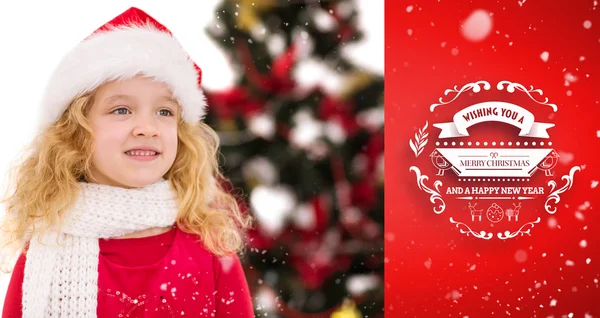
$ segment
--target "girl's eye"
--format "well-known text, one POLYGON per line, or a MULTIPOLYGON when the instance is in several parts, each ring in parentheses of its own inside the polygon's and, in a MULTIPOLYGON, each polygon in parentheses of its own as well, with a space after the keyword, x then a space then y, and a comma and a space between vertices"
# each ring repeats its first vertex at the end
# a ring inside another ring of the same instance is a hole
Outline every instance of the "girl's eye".
POLYGON ((126 113, 130 111, 126 108, 117 108, 119 109, 115 109, 112 113, 115 113, 119 115, 123 115, 128 114, 126 113), (126 111, 124 112, 117 113, 115 112, 120 112, 118 111, 126 111))
POLYGON ((158 112, 161 112, 161 115, 168 116, 173 116, 172 112, 170 110, 166 109, 163 109, 158 112))

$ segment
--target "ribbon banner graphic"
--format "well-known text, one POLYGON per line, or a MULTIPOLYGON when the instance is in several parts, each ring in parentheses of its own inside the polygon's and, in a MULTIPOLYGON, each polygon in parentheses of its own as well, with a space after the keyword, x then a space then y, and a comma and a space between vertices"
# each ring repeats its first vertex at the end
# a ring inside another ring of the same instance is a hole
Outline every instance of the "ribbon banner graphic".
POLYGON ((552 149, 515 149, 493 148, 462 149, 452 148, 436 148, 439 157, 432 159, 439 160, 444 160, 450 164, 445 167, 451 168, 460 177, 530 177, 538 170, 546 171, 551 174, 554 166, 558 161, 558 157, 552 149))
POLYGON ((554 127, 555 124, 535 122, 533 114, 522 107, 511 103, 495 101, 489 101, 469 106, 456 113, 453 118, 453 122, 433 124, 433 126, 442 130, 438 138, 452 138, 469 136, 467 129, 471 126, 483 122, 496 121, 506 123, 512 125, 521 129, 519 136, 523 137, 544 138, 549 138, 547 129, 554 127))

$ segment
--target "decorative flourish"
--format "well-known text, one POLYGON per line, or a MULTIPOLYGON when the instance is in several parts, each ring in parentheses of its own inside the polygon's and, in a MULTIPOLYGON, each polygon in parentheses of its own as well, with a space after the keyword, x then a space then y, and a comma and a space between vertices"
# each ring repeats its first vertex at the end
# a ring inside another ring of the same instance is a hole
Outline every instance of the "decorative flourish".
POLYGON ((499 232, 497 235, 499 239, 503 239, 504 240, 508 239, 513 238, 520 234, 522 236, 526 234, 531 236, 530 232, 533 227, 542 220, 539 216, 535 221, 533 221, 526 223, 520 227, 517 231, 512 232, 508 231, 508 230, 503 233, 499 232), (523 229, 528 226, 530 226, 531 227, 526 230, 523 229))
POLYGON ((425 175, 421 175, 420 169, 415 166, 411 166, 409 171, 415 171, 417 178, 417 183, 419 188, 429 194, 430 194, 430 202, 435 205, 437 200, 440 202, 438 206, 433 208, 433 209, 436 214, 440 214, 446 209, 446 204, 441 196, 440 191, 440 187, 443 183, 439 180, 434 181, 434 190, 428 187, 424 183, 424 181, 429 179, 429 177, 425 175))
POLYGON ((472 230, 469 226, 462 222, 455 221, 451 216, 450 218, 450 222, 454 224, 459 229, 461 234, 466 234, 467 236, 472 235, 477 238, 488 240, 489 240, 493 237, 493 233, 489 232, 487 232, 483 230, 478 233, 472 230))
POLYGON ((443 95, 447 95, 452 92, 457 93, 454 98, 447 102, 443 102, 442 97, 439 98, 439 103, 435 103, 430 106, 430 111, 433 112, 435 108, 441 105, 445 105, 450 103, 457 99, 460 94, 467 91, 472 89, 475 94, 481 91, 480 85, 482 84, 485 90, 489 90, 492 86, 486 81, 476 81, 478 82, 465 84, 460 90, 455 85, 453 89, 446 89, 443 95))
POLYGON ((421 154, 424 148, 428 141, 427 139, 428 135, 427 131, 426 130, 428 126, 427 120, 423 128, 419 129, 418 133, 415 133, 415 140, 414 143, 412 139, 408 142, 415 155, 417 157, 421 154))
POLYGON ((557 184, 554 180, 549 181, 548 185, 552 187, 551 192, 547 198, 545 205, 545 208, 548 213, 553 214, 556 212, 557 208, 549 203, 551 200, 555 204, 560 203, 560 195, 571 188, 573 184, 574 173, 577 171, 581 171, 581 168, 579 166, 575 166, 570 169, 569 175, 563 175, 561 179, 566 181, 566 184, 562 187, 556 190, 557 184))
POLYGON ((535 89, 531 85, 529 90, 525 88, 525 86, 521 84, 508 81, 500 81, 497 85, 497 90, 504 90, 504 84, 507 84, 506 91, 512 93, 518 90, 526 93, 531 99, 539 104, 546 105, 552 108, 555 113, 558 109, 556 104, 548 103, 548 98, 546 97, 544 101, 540 101, 533 97, 531 93, 537 93, 541 96, 543 96, 543 91, 540 89, 535 89))

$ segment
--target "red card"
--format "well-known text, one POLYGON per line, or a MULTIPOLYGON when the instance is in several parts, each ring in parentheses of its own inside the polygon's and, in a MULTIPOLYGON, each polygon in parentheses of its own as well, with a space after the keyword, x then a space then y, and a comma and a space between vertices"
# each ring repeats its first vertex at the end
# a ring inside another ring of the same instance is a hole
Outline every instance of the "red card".
POLYGON ((386 225, 385 314, 391 317, 599 317, 600 234, 597 198, 600 192, 597 152, 600 144, 600 73, 600 22, 598 1, 454 1, 440 0, 415 3, 386 1, 386 159, 386 225))

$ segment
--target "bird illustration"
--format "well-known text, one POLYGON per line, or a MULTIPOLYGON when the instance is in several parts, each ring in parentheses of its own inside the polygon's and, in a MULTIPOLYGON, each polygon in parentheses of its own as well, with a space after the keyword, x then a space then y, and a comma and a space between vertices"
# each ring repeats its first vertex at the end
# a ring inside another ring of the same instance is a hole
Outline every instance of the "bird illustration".
POLYGON ((436 175, 440 176, 444 176, 444 171, 449 169, 453 167, 452 166, 450 162, 436 149, 430 155, 432 163, 438 170, 438 172, 436 175))
POLYGON ((553 170, 552 169, 557 165, 559 156, 557 152, 553 149, 539 164, 538 162, 537 168, 543 171, 545 171, 545 175, 548 176, 553 176, 554 174, 553 170))

